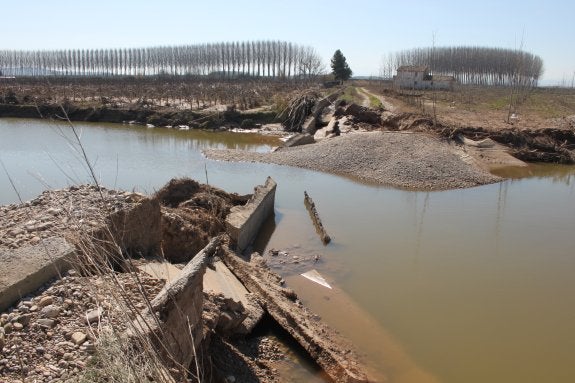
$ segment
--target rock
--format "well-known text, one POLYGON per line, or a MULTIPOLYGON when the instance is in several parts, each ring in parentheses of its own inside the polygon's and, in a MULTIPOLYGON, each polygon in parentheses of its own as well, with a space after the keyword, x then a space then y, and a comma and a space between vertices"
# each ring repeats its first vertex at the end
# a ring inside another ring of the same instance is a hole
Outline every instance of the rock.
POLYGON ((54 297, 52 296, 43 296, 38 303, 39 308, 40 307, 44 307, 50 305, 54 302, 54 297))
POLYGON ((15 322, 14 324, 13 322, 13 327, 14 331, 20 331, 22 330, 24 326, 20 323, 19 322, 15 322))
POLYGON ((25 231, 19 228, 16 228, 11 230, 10 229, 9 234, 14 237, 21 235, 25 233, 25 231))
POLYGON ((305 121, 302 126, 301 131, 303 133, 307 133, 311 135, 315 134, 316 128, 316 118, 312 116, 309 116, 305 121))
POLYGON ((4 333, 7 334, 11 333, 13 329, 13 324, 11 323, 6 323, 3 327, 4 333))
POLYGON ((41 231, 43 231, 53 226, 54 225, 50 222, 45 222, 36 226, 36 230, 41 231))
POLYGON ((60 208, 48 208, 46 212, 53 215, 56 215, 62 212, 62 209, 60 208))
POLYGON ((79 345, 83 344, 87 339, 87 335, 82 332, 74 332, 71 337, 71 340, 74 344, 79 345))
POLYGON ((45 307, 40 311, 40 315, 45 318, 52 318, 52 319, 56 318, 60 315, 60 311, 61 311, 60 307, 51 304, 45 307))
POLYGON ((297 299, 297 295, 295 291, 293 289, 289 288, 282 288, 281 291, 282 294, 287 298, 293 301, 294 301, 297 299))
POLYGON ((35 322, 38 324, 42 327, 47 328, 52 328, 55 326, 55 322, 53 319, 49 319, 43 318, 41 319, 39 319, 35 322))
POLYGON ((334 117, 325 128, 322 128, 315 132, 314 138, 316 141, 320 141, 324 139, 325 138, 330 138, 338 135, 340 131, 339 126, 339 121, 334 117))
POLYGON ((19 323, 23 324, 24 326, 28 326, 28 323, 30 323, 30 319, 32 319, 32 315, 30 314, 22 314, 24 315, 20 315, 16 321, 19 323))
POLYGON ((236 381, 236 380, 235 376, 231 375, 230 375, 226 377, 226 382, 229 383, 235 383, 236 381))
POLYGON ((0 327, 0 351, 2 351, 5 344, 5 337, 4 328, 2 327, 0 327))
POLYGON ((87 324, 98 322, 100 318, 103 313, 103 309, 99 308, 86 313, 85 318, 87 324))

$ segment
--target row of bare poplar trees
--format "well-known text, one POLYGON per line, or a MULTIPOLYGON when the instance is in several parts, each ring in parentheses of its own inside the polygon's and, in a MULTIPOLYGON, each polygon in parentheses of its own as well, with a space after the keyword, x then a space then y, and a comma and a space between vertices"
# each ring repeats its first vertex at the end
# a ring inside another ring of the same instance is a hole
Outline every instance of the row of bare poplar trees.
POLYGON ((473 47, 462 46, 458 47, 431 47, 410 49, 389 54, 383 57, 380 69, 381 75, 386 78, 391 78, 398 68, 405 65, 428 65, 434 75, 445 75, 454 76, 458 82, 465 84, 506 86, 519 84, 523 86, 536 86, 543 72, 543 61, 539 56, 520 50, 484 47, 473 47))
POLYGON ((290 78, 298 76, 310 77, 320 74, 323 70, 323 63, 314 48, 283 41, 245 41, 243 42, 226 42, 191 45, 142 48, 54 50, 48 51, 22 51, 6 50, 0 51, 0 70, 4 75, 19 76, 44 76, 48 75, 69 76, 123 76, 146 75, 216 75, 221 77, 262 76, 274 78, 290 78))

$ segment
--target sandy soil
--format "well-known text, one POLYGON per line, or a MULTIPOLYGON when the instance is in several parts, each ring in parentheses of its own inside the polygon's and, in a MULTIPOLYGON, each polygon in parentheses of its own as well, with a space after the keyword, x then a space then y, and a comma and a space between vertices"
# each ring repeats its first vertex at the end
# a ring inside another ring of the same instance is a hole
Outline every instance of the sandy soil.
POLYGON ((231 150, 206 150, 205 155, 209 158, 218 160, 235 161, 263 162, 299 167, 342 175, 369 183, 418 190, 439 190, 469 187, 496 182, 501 180, 475 164, 465 160, 466 154, 463 147, 447 142, 428 134, 404 132, 386 132, 376 131, 349 134, 309 145, 287 148, 271 153, 255 153, 231 150))

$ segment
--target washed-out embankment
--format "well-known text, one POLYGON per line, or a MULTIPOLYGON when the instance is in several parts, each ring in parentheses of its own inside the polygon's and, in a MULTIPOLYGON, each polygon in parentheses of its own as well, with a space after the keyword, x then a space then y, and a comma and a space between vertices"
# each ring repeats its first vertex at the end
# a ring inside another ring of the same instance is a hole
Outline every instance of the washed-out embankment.
POLYGON ((351 345, 299 302, 295 292, 286 286, 282 278, 269 270, 261 256, 250 253, 249 248, 264 222, 274 210, 276 183, 269 177, 251 196, 239 196, 188 180, 173 180, 152 197, 93 186, 82 186, 45 192, 37 198, 23 204, 0 207, 0 261, 4 271, 0 279, 0 309, 1 313, 0 345, 7 362, 0 365, 0 373, 15 379, 23 373, 40 381, 74 379, 85 373, 104 373, 107 366, 97 363, 110 353, 106 329, 121 335, 117 338, 129 345, 122 353, 135 349, 140 356, 129 363, 134 365, 157 358, 152 372, 159 382, 194 381, 199 364, 203 366, 204 380, 225 381, 257 376, 260 381, 274 381, 274 369, 264 355, 257 355, 258 363, 229 346, 233 339, 251 332, 266 314, 285 329, 335 382, 362 382, 368 379, 351 345))

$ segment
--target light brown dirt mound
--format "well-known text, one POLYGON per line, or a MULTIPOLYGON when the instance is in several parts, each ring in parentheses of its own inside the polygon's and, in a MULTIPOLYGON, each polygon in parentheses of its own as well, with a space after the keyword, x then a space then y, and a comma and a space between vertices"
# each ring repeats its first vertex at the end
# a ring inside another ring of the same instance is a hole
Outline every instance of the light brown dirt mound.
POLYGON ((234 193, 228 193, 222 190, 206 185, 200 184, 194 180, 186 178, 181 179, 173 179, 161 189, 155 193, 154 197, 158 199, 162 205, 162 234, 164 256, 171 262, 176 263, 187 262, 208 243, 211 238, 224 231, 225 227, 224 221, 232 206, 245 203, 250 196, 240 196, 234 193))
POLYGON ((271 153, 252 153, 230 150, 212 150, 204 151, 207 157, 218 160, 262 162, 293 166, 337 174, 375 184, 418 190, 438 190, 469 187, 496 182, 501 179, 484 170, 463 160, 465 156, 462 148, 449 141, 428 134, 401 132, 383 132, 377 131, 345 135, 311 145, 295 147, 271 153))

